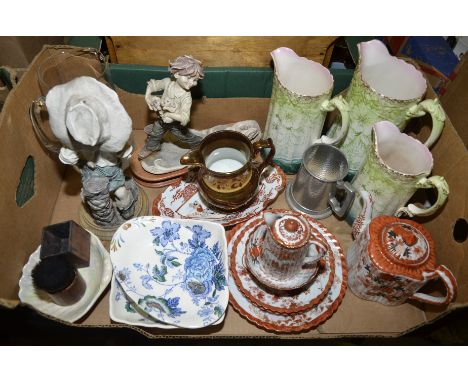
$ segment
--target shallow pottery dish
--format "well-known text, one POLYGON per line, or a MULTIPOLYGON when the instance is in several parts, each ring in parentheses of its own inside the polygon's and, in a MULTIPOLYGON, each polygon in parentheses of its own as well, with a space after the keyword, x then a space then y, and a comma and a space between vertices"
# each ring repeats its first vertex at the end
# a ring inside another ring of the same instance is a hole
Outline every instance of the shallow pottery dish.
POLYGON ((206 221, 215 222, 227 226, 231 226, 247 220, 264 210, 267 206, 271 204, 284 189, 286 185, 286 178, 284 172, 277 166, 275 165, 266 169, 262 175, 262 179, 259 185, 257 194, 253 201, 249 206, 242 210, 237 212, 226 212, 216 211, 210 208, 200 195, 195 173, 191 173, 185 178, 181 180, 176 184, 168 187, 163 193, 154 200, 152 211, 154 215, 185 219, 198 219, 206 221))
POLYGON ((132 219, 122 225, 115 233, 110 246, 110 252, 116 278, 127 296, 144 311, 152 317, 167 324, 185 328, 201 328, 217 322, 223 315, 227 306, 229 294, 227 286, 228 271, 227 266, 227 247, 224 229, 220 224, 193 220, 186 220, 147 216, 132 219))
MULTIPOLYGON (((169 329, 175 329, 178 328, 155 319, 152 317, 142 309, 129 298, 127 297, 120 284, 114 277, 111 283, 111 288, 109 300, 109 314, 112 321, 130 325, 152 328, 169 329)), ((213 325, 216 325, 220 323, 225 319, 223 314, 213 325)))
MULTIPOLYGON (((322 224, 311 218, 307 218, 313 229, 324 238, 330 249, 330 256, 333 256, 334 266, 333 279, 329 288, 326 284, 318 289, 328 289, 325 295, 319 294, 319 300, 307 305, 307 310, 296 313, 285 314, 282 308, 294 308, 294 300, 289 301, 282 299, 287 305, 274 307, 282 309, 272 312, 266 308, 275 304, 274 295, 256 292, 248 282, 252 282, 252 278, 248 279, 248 270, 244 268, 242 260, 250 234, 264 221, 261 217, 255 217, 246 222, 235 227, 228 235, 228 250, 231 270, 228 284, 230 292, 230 303, 239 314, 262 328, 277 332, 296 332, 309 330, 321 324, 333 315, 344 297, 347 283, 347 271, 345 259, 342 249, 335 237, 322 224), (238 285, 246 285, 242 290, 238 285), (246 289, 250 293, 245 293, 246 289), (256 300, 260 300, 261 304, 256 300)), ((313 288, 314 282, 309 289, 314 293, 313 288)))
POLYGON ((113 321, 130 325, 155 328, 172 329, 176 327, 157 320, 152 317, 139 307, 132 300, 127 297, 120 284, 114 276, 111 283, 111 288, 109 300, 109 313, 110 317, 113 321))
POLYGON ((35 288, 32 282, 31 273, 35 266, 40 260, 40 245, 37 249, 30 257, 27 263, 23 268, 22 276, 19 282, 19 298, 22 303, 29 305, 42 313, 70 323, 77 321, 89 311, 96 301, 106 288, 112 277, 112 267, 108 252, 105 249, 101 242, 94 234, 90 233, 91 237, 90 246, 90 262, 89 267, 77 269, 86 284, 86 291, 82 298, 75 304, 66 306, 60 306, 54 303, 46 293, 35 288))

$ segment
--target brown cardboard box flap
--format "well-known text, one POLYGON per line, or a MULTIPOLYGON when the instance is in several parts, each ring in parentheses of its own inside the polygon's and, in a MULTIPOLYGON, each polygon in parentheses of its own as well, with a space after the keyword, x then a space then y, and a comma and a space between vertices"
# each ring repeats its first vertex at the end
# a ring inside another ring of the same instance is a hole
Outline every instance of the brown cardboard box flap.
MULTIPOLYGON (((36 78, 37 66, 58 47, 46 47, 38 56, 8 98, 0 118, 0 131, 4 140, 0 159, 3 180, 0 184, 0 203, 2 214, 0 218, 0 240, 3 250, 0 256, 0 266, 4 274, 0 281, 0 303, 5 306, 13 307, 17 301, 18 283, 22 268, 28 257, 39 245, 42 226, 70 219, 78 221, 78 208, 80 204, 80 175, 71 168, 64 169, 57 160, 44 151, 33 133, 27 110, 32 101, 41 95, 36 78), (22 207, 17 207, 15 200, 15 194, 24 164, 30 154, 35 160, 35 195, 22 207)), ((221 325, 194 331, 184 330, 165 331, 153 329, 133 328, 150 337, 174 336, 213 337, 274 337, 301 338, 336 337, 365 335, 378 336, 398 336, 436 319, 450 311, 468 305, 468 242, 459 243, 453 239, 453 228, 458 219, 467 219, 467 194, 468 154, 448 118, 442 136, 433 148, 434 164, 433 174, 445 176, 450 188, 450 194, 447 204, 433 217, 422 220, 435 239, 438 262, 447 265, 456 276, 459 286, 458 300, 447 308, 434 308, 418 304, 407 303, 397 307, 389 307, 356 298, 348 289, 342 303, 335 314, 327 321, 314 330, 292 335, 279 335, 260 329, 243 318, 230 306, 227 311, 226 318, 221 325)), ((202 129, 221 124, 247 119, 255 119, 263 128, 267 116, 269 99, 238 98, 234 99, 208 99, 195 101, 192 122, 192 128, 202 129)), ((137 146, 143 143, 145 135, 141 130, 152 118, 147 109, 142 95, 132 94, 119 90, 118 95, 134 122, 134 138, 137 146)), ((108 310, 109 288, 82 320, 74 325, 97 327, 126 327, 110 321, 108 310)), ((334 233, 346 251, 352 241, 350 226, 330 216, 321 222, 334 233)), ((288 208, 283 193, 271 207, 276 208, 288 208)), ((144 189, 151 202, 163 189, 144 189)), ((427 95, 432 98, 434 94, 430 88, 427 95)), ((422 128, 420 134, 427 134, 427 129, 422 128)))

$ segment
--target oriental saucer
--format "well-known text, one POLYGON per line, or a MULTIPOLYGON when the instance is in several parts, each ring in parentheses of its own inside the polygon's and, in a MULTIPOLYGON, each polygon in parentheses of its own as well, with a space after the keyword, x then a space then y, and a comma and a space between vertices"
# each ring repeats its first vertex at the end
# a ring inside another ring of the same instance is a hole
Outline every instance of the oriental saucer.
MULTIPOLYGON (((328 292, 332 284, 334 277, 335 262, 334 257, 330 253, 324 257, 322 266, 313 282, 300 290, 292 291, 280 291, 269 288, 258 282, 256 278, 249 272, 243 260, 246 256, 242 251, 246 250, 249 245, 249 240, 247 239, 245 248, 239 245, 235 254, 230 252, 230 273, 241 292, 252 302, 262 308, 275 313, 290 314, 305 311, 310 309, 324 298, 328 292)), ((264 222, 253 220, 249 236, 259 228, 264 222)), ((248 231, 244 231, 246 235, 248 231)))
POLYGON ((40 261, 40 245, 30 257, 27 263, 23 268, 22 276, 19 282, 19 298, 22 303, 29 305, 38 311, 49 316, 71 323, 75 322, 84 316, 91 308, 110 282, 112 275, 112 267, 108 252, 105 249, 101 242, 94 234, 90 232, 91 237, 90 246, 90 263, 88 267, 78 269, 86 284, 86 291, 82 298, 74 304, 66 306, 61 306, 54 303, 46 293, 35 288, 32 281, 31 273, 34 268, 40 261))
POLYGON ((226 241, 224 229, 220 224, 193 220, 185 220, 148 216, 131 219, 122 225, 115 233, 110 246, 111 259, 114 267, 114 275, 128 298, 142 310, 155 320, 178 327, 189 328, 200 328, 214 324, 223 316, 228 302, 227 277, 228 279, 226 241))
MULTIPOLYGON (((178 329, 178 328, 155 319, 142 309, 130 299, 126 295, 118 281, 113 277, 111 285, 111 288, 109 300, 109 314, 112 321, 129 325, 151 328, 170 329, 178 329)), ((213 324, 214 325, 221 323, 224 319, 224 314, 220 319, 213 324)))
MULTIPOLYGON (((309 305, 307 310, 287 314, 276 312, 272 312, 254 302, 245 294, 245 290, 252 291, 251 285, 247 286, 246 282, 252 282, 252 278, 247 277, 251 274, 243 267, 242 257, 246 249, 249 236, 262 222, 262 217, 255 217, 246 222, 235 227, 228 235, 228 250, 230 258, 230 275, 228 284, 230 291, 230 303, 239 314, 260 327, 277 332, 296 332, 309 330, 321 324, 333 315, 343 299, 346 289, 347 281, 347 269, 343 250, 334 236, 320 223, 311 218, 307 219, 316 232, 324 238, 330 249, 330 255, 326 256, 334 261, 333 278, 330 286, 323 296, 315 303, 309 305), (240 281, 245 286, 242 290, 238 285, 240 281)), ((257 292, 255 297, 270 305, 276 298, 281 299, 278 295, 257 292)), ((321 276, 320 272, 316 280, 307 291, 313 291, 314 286, 321 276)), ((289 308, 294 311, 295 306, 293 300, 289 302, 289 308)))
POLYGON ((273 203, 279 194, 284 190, 286 183, 286 178, 284 173, 278 166, 274 165, 265 170, 262 176, 257 195, 251 204, 247 207, 240 211, 234 212, 222 212, 211 209, 202 198, 199 192, 196 174, 191 173, 184 179, 179 180, 179 182, 169 187, 159 196, 154 200, 152 213, 155 215, 184 219, 198 219, 217 223, 227 226, 231 226, 247 220, 263 211, 269 204, 273 203))
MULTIPOLYGON (((268 229, 266 225, 262 223, 257 229, 252 232, 249 238, 246 252, 243 259, 244 264, 247 268, 259 282, 270 288, 277 290, 294 290, 303 287, 310 282, 318 273, 320 266, 318 263, 312 267, 303 267, 293 278, 285 280, 278 280, 266 270, 258 259, 259 254, 258 256, 258 249, 261 251, 265 237, 267 233, 268 229)), ((317 257, 317 252, 323 252, 323 256, 326 256, 325 249, 311 243, 309 246, 309 254, 314 257, 317 257)))

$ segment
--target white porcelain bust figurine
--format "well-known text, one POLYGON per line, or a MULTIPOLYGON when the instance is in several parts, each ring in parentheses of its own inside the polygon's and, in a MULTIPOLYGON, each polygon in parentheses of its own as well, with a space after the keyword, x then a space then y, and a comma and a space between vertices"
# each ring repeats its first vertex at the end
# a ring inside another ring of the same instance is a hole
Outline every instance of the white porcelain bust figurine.
POLYGON ((70 165, 77 165, 81 169, 82 183, 82 198, 87 206, 88 211, 99 226, 112 226, 120 224, 125 220, 133 217, 138 191, 133 179, 125 178, 122 167, 122 159, 129 157, 133 149, 128 143, 132 128, 132 121, 119 100, 117 93, 92 77, 82 76, 62 85, 54 86, 47 95, 46 101, 51 129, 63 146, 60 151, 59 158, 63 163, 70 165))
POLYGON ((192 103, 192 99, 190 89, 197 85, 198 81, 204 78, 204 70, 201 62, 188 55, 177 57, 173 62, 170 62, 169 70, 173 77, 160 80, 151 79, 148 83, 145 98, 149 108, 158 114, 157 120, 151 125, 146 126, 144 130, 148 135, 144 148, 140 152, 138 156, 140 160, 148 157, 151 153, 161 150, 161 143, 165 134, 170 131, 178 140, 187 144, 192 148, 197 147, 203 138, 192 133, 186 126, 190 120, 190 111, 192 103), (164 91, 161 97, 152 94, 152 92, 164 91))

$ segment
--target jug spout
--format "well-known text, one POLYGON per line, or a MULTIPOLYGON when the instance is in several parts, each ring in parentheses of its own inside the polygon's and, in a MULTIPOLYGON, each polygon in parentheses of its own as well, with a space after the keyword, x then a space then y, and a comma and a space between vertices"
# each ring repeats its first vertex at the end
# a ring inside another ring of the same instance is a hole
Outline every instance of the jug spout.
POLYGON ((398 100, 407 101, 415 99, 420 99, 424 96, 427 86, 425 78, 415 67, 404 60, 391 55, 383 42, 376 40, 372 40, 358 44, 359 56, 359 61, 358 70, 361 74, 363 81, 369 85, 371 89, 386 97, 398 100))
POLYGON ((299 60, 299 56, 291 49, 286 47, 281 47, 274 50, 270 53, 272 57, 274 65, 275 72, 280 78, 284 76, 289 67, 299 60))
POLYGON ((355 220, 352 227, 352 234, 355 239, 362 233, 372 220, 372 211, 373 201, 372 196, 369 192, 361 190, 360 193, 360 198, 363 204, 363 208, 358 216, 355 220))
POLYGON ((392 57, 388 51, 386 47, 381 41, 377 40, 370 40, 370 41, 359 43, 358 46, 360 64, 361 68, 366 68, 381 64, 387 61, 392 57))
POLYGON ((315 97, 330 92, 333 87, 333 77, 327 68, 318 63, 303 57, 298 56, 292 49, 285 47, 280 47, 271 52, 274 64, 276 77, 285 88, 299 96, 310 96, 315 97))
POLYGON ((180 164, 185 165, 197 167, 204 167, 204 160, 198 148, 190 151, 183 155, 180 159, 180 164))

